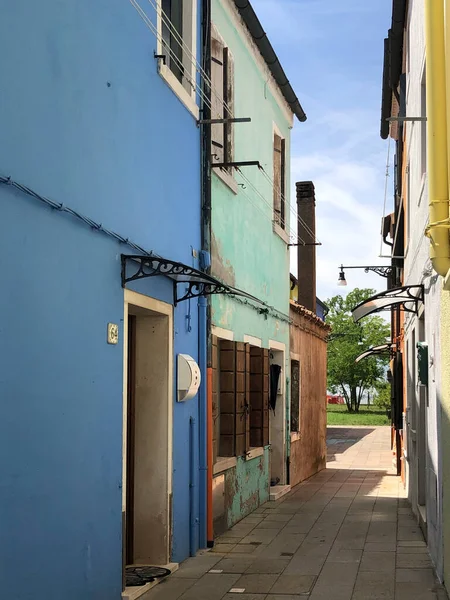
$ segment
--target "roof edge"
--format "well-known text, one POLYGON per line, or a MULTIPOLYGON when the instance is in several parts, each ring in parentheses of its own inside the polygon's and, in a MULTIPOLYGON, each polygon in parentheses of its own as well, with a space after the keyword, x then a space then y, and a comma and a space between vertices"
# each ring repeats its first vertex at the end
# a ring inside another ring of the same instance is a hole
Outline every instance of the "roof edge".
POLYGON ((249 0, 234 0, 235 5, 261 54, 273 76, 281 92, 290 108, 300 122, 305 122, 307 118, 305 113, 287 77, 275 52, 249 0))

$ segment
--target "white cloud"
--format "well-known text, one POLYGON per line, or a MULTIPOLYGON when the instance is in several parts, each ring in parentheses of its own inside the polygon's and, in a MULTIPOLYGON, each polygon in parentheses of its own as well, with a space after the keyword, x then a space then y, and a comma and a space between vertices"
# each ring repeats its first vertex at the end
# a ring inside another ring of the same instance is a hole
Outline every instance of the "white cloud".
MULTIPOLYGON (((363 161, 343 159, 339 160, 334 152, 333 156, 317 154, 306 156, 296 156, 292 161, 292 181, 310 180, 314 182, 316 194, 316 233, 323 246, 317 247, 317 290, 319 297, 326 298, 336 294, 348 291, 356 287, 372 287, 381 291, 385 285, 385 280, 374 274, 367 274, 361 269, 350 270, 346 273, 348 285, 346 289, 337 287, 339 265, 361 265, 386 264, 386 260, 378 258, 380 251, 380 231, 384 181, 380 176, 378 166, 371 166, 363 161)), ((291 254, 291 269, 296 272, 296 251, 291 254)), ((292 198, 295 203, 295 189, 292 189, 292 198)))

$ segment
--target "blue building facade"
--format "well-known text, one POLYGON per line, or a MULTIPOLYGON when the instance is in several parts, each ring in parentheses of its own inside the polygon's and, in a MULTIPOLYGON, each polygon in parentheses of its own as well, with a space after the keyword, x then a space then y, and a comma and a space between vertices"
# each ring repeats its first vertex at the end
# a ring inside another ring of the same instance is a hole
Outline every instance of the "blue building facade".
MULTIPOLYGON (((187 50, 177 51, 173 29, 161 20, 151 3, 145 3, 146 19, 135 3, 118 0, 39 2, 16 0, 5 5, 0 23, 0 71, 4 84, 0 100, 0 176, 0 240, 2 260, 0 394, 2 409, 0 424, 0 584, 14 600, 116 600, 122 593, 122 562, 179 562, 204 545, 202 390, 186 402, 177 402, 176 356, 186 354, 202 365, 205 309, 201 297, 175 303, 174 288, 181 297, 187 288, 162 274, 123 284, 122 254, 141 255, 143 250, 198 269, 201 246, 201 156, 196 69, 187 50)), ((195 58, 201 56, 201 4, 192 1, 190 15, 183 14, 178 25, 195 58)), ((140 263, 126 261, 125 279, 135 272, 140 263)))

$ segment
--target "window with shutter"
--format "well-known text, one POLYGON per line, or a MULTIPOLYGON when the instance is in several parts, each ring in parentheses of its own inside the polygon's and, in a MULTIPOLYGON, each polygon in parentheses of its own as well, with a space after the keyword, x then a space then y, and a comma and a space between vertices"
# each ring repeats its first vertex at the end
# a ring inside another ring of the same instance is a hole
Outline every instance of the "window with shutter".
POLYGON ((291 400, 290 405, 291 427, 290 426, 291 432, 300 432, 300 365, 299 361, 291 360, 291 400))
POLYGON ((183 0, 162 0, 161 7, 167 18, 162 20, 162 25, 163 51, 168 57, 167 63, 173 73, 180 82, 182 82, 184 73, 183 58, 183 50, 180 41, 183 37, 183 0), (169 27, 168 19, 170 21, 171 27, 169 27))
POLYGON ((262 348, 250 347, 250 359, 251 363, 250 372, 250 402, 251 406, 250 419, 250 447, 257 447, 266 446, 269 442, 269 350, 262 348))
MULTIPOLYGON (((217 30, 213 24, 211 36, 211 119, 225 119, 233 117, 234 105, 234 61, 230 49, 224 43, 217 30)), ((211 139, 212 146, 211 151, 213 162, 228 163, 233 161, 234 153, 234 127, 232 123, 221 123, 211 125, 211 139)))
POLYGON ((273 147, 273 198, 274 220, 282 229, 286 229, 285 202, 285 140, 275 132, 274 134, 273 147))
POLYGON ((219 340, 215 346, 214 342, 212 347, 213 373, 213 419, 214 423, 213 444, 216 448, 215 457, 219 456, 223 457, 242 456, 250 449, 250 348, 248 344, 219 340), (217 357, 217 364, 214 357, 215 352, 217 357))
POLYGON ((219 455, 225 457, 236 456, 236 350, 235 343, 230 341, 221 340, 219 343, 219 361, 220 367, 219 390, 220 423, 219 428, 219 455))

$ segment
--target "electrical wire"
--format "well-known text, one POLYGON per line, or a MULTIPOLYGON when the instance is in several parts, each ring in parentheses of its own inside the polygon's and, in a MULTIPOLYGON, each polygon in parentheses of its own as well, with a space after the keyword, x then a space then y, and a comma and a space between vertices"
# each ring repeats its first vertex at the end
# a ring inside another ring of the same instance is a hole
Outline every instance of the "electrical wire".
MULTIPOLYGON (((237 166, 236 169, 244 180, 254 191, 266 206, 268 206, 273 212, 273 204, 268 201, 264 196, 256 187, 243 173, 237 166)), ((290 227, 289 226, 290 235, 294 240, 296 239, 306 246, 306 242, 301 238, 299 234, 290 227)), ((286 221, 282 219, 281 226, 287 227, 286 221)))
MULTIPOLYGON (((240 191, 248 200, 251 205, 259 211, 262 215, 270 224, 272 229, 273 223, 273 216, 272 218, 273 211, 273 207, 270 207, 271 211, 270 212, 270 217, 267 213, 261 206, 261 205, 254 201, 244 190, 245 183, 238 183, 241 189, 240 191)), ((293 242, 297 232, 290 231, 290 237, 293 242)))
MULTIPOLYGON (((196 91, 212 112, 212 103, 203 89, 193 78, 187 75, 184 63, 166 43, 158 29, 151 20, 137 0, 130 0, 130 2, 139 14, 146 25, 168 53, 172 60, 175 62, 182 72, 184 77, 192 88, 196 91)), ((191 56, 188 62, 193 66, 197 72, 207 85, 211 93, 217 98, 224 107, 231 118, 233 117, 231 109, 213 87, 211 81, 202 68, 198 63, 192 53, 183 41, 177 30, 174 27, 164 11, 159 11, 156 9, 156 13, 162 18, 172 34, 175 34, 175 40, 181 49, 191 56)), ((219 118, 223 117, 218 111, 215 116, 219 118)), ((155 7, 151 0, 148 0, 151 5, 155 7)))
POLYGON ((156 13, 166 25, 171 33, 175 38, 178 44, 190 58, 190 62, 194 65, 196 70, 204 81, 208 86, 211 92, 216 98, 222 102, 224 107, 231 118, 233 117, 232 111, 226 102, 215 90, 212 85, 212 81, 198 61, 190 48, 183 39, 181 35, 175 27, 168 16, 159 5, 152 0, 148 0, 149 4, 155 9, 156 13))
MULTIPOLYGON (((200 97, 205 104, 212 110, 211 102, 199 84, 186 74, 184 64, 169 47, 165 46, 170 56, 177 64, 183 73, 183 76, 200 97)), ((146 25, 159 41, 164 45, 164 41, 161 34, 158 31, 156 27, 140 6, 136 0, 130 0, 130 2, 134 7, 146 25)))
MULTIPOLYGON (((101 224, 73 209, 61 203, 56 202, 47 197, 40 194, 28 187, 15 181, 10 177, 0 176, 0 185, 6 185, 18 190, 24 194, 33 198, 53 209, 59 212, 68 214, 87 225, 92 229, 109 237, 120 243, 126 245, 144 256, 155 257, 158 256, 127 238, 105 227, 101 224)), ((278 319, 290 322, 289 316, 261 300, 259 305, 254 304, 250 301, 231 294, 226 296, 241 303, 249 306, 261 314, 270 314, 278 319)))
MULTIPOLYGON (((315 234, 309 226, 300 215, 298 215, 294 208, 292 204, 289 203, 289 209, 291 214, 297 221, 300 224, 304 227, 306 231, 311 237, 314 242, 320 243, 315 234)), ((279 196, 280 200, 284 201, 285 205, 287 204, 286 198, 284 194, 283 195, 280 189, 278 192, 278 187, 276 187, 274 182, 269 175, 261 165, 260 169, 266 179, 279 196)))
POLYGON ((89 227, 114 239, 120 243, 128 246, 140 253, 146 256, 155 256, 152 252, 145 249, 141 246, 133 242, 128 238, 108 229, 101 224, 96 222, 90 218, 61 203, 58 203, 48 198, 37 193, 30 188, 26 186, 14 181, 9 177, 0 176, 0 184, 8 185, 20 191, 25 194, 34 198, 54 209, 60 212, 69 214, 89 226, 89 227))

